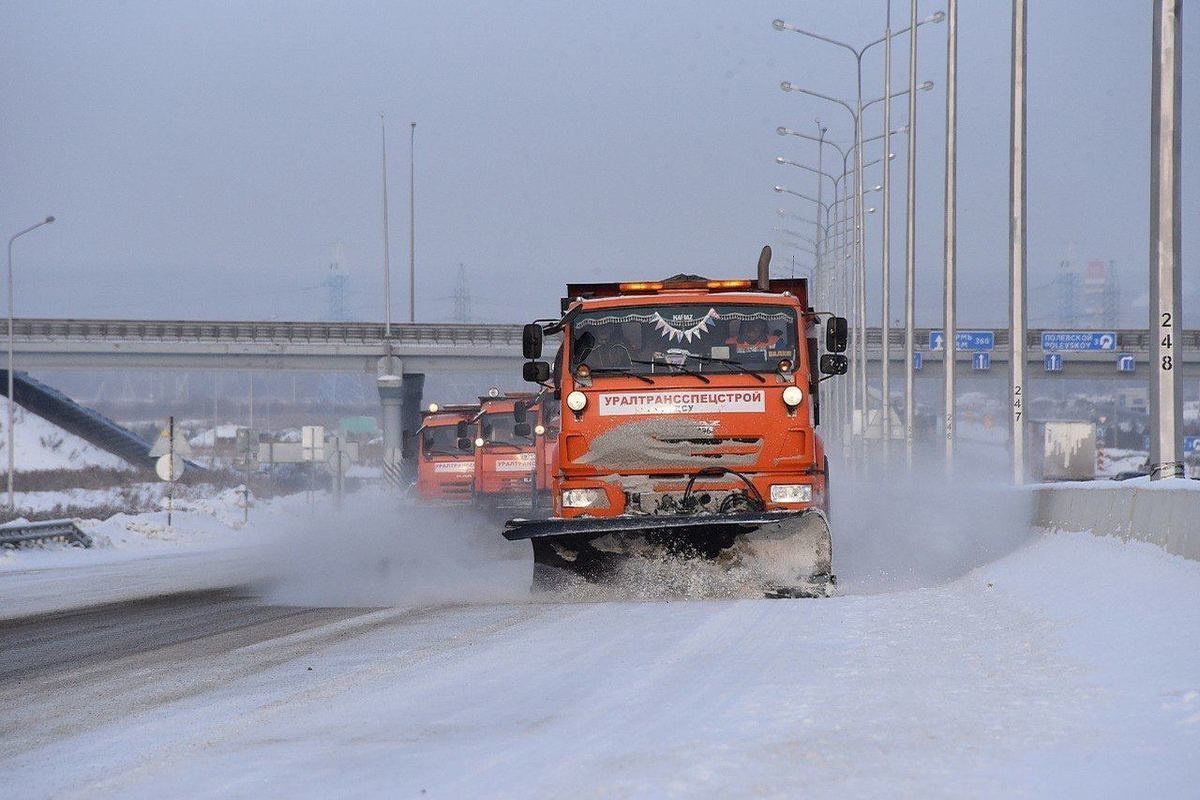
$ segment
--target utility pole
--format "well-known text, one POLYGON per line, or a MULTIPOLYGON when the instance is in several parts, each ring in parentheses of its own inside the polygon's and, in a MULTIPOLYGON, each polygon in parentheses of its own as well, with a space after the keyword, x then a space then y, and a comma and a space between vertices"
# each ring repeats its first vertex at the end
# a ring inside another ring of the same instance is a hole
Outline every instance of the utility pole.
POLYGON ((1014 484, 1021 485, 1025 480, 1025 410, 1028 400, 1025 390, 1027 316, 1026 311, 1026 127, 1026 67, 1027 63, 1026 0, 1013 0, 1011 69, 1009 262, 1010 268, 1010 359, 1011 415, 1010 419, 1012 468, 1014 484))
POLYGON ((957 137, 957 0, 947 0, 947 54, 945 184, 944 209, 944 309, 943 313, 944 427, 945 466, 948 474, 952 473, 955 447, 955 374, 956 352, 956 257, 957 137))
POLYGON ((916 99, 917 85, 917 0, 910 0, 909 61, 907 166, 906 235, 905 330, 905 430, 906 462, 911 467, 913 461, 915 400, 914 395, 915 374, 913 361, 915 350, 915 269, 916 219, 915 207, 916 187, 916 153, 917 131, 916 123, 917 107, 916 99))
POLYGON ((390 339, 391 331, 391 283, 390 278, 389 223, 387 172, 387 156, 385 114, 380 111, 382 164, 381 170, 382 186, 383 221, 384 300, 385 310, 385 339, 390 339))
POLYGON ((891 436, 890 374, 890 218, 890 202, 891 192, 890 173, 891 151, 890 147, 891 129, 891 55, 892 49, 891 0, 885 0, 887 6, 884 39, 884 86, 883 116, 884 120, 882 178, 882 244, 881 277, 881 374, 883 454, 886 460, 890 455, 891 436))
POLYGON ((415 322, 415 133, 416 123, 412 122, 410 128, 410 259, 409 290, 410 308, 409 323, 415 322))
POLYGON ((1181 78, 1182 47, 1181 28, 1182 0, 1154 0, 1152 41, 1153 53, 1151 100, 1151 171, 1150 334, 1153 341, 1154 365, 1151 374, 1150 411, 1152 429, 1149 460, 1152 480, 1184 476, 1181 446, 1181 388, 1175 368, 1180 363, 1182 326, 1181 245, 1181 78))

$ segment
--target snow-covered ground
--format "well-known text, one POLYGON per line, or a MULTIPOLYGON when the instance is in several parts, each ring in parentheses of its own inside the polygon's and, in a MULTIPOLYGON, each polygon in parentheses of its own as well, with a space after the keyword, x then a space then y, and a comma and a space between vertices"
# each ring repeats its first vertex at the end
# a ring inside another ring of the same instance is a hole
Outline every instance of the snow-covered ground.
POLYGON ((534 797, 1056 797, 1193 797, 1200 775, 1200 567, 1142 544, 1123 544, 1082 534, 1059 534, 1036 539, 1008 556, 940 585, 814 601, 716 600, 585 603, 482 600, 466 591, 467 604, 415 605, 365 612, 299 631, 249 632, 243 637, 139 653, 82 669, 64 692, 57 672, 0 691, 0 725, 6 744, 0 762, 8 797, 327 796, 534 797))
MULTIPOLYGON (((129 464, 119 457, 97 447, 17 405, 14 411, 14 451, 17 455, 16 466, 19 472, 42 470, 75 470, 93 467, 120 469, 130 469, 129 464)), ((7 398, 0 397, 0 455, 7 445, 7 434, 4 430, 7 420, 7 398)))
MULTIPOLYGON (((306 515, 308 506, 302 495, 253 503, 248 524, 243 521, 242 495, 232 488, 212 497, 176 498, 169 527, 166 510, 137 514, 117 514, 105 520, 79 520, 80 527, 94 539, 94 547, 88 549, 60 544, 0 550, 0 620, 151 596, 168 592, 233 586, 262 579, 264 568, 257 555, 278 530, 306 515)), ((76 490, 82 497, 107 496, 105 490, 76 490)))
POLYGON ((137 609, 109 612, 99 625, 114 652, 75 660, 75 640, 23 639, 20 626, 0 635, 0 765, 6 797, 331 796, 549 797, 780 797, 1195 796, 1200 766, 1200 566, 1148 546, 1076 534, 1041 535, 1027 529, 1028 495, 988 484, 950 484, 864 476, 870 491, 843 480, 833 518, 841 596, 821 601, 768 601, 719 592, 711 599, 688 599, 642 587, 620 587, 604 600, 529 596, 528 547, 500 540, 494 523, 457 510, 414 508, 383 492, 352 495, 341 509, 297 495, 255 507, 245 528, 231 496, 185 512, 173 533, 156 517, 110 521, 92 528, 112 545, 89 551, 15 552, 0 575, 0 608, 22 589, 46 597, 81 586, 195 586, 253 582, 269 604, 362 607, 333 613, 277 610, 266 618, 248 604, 222 629, 188 628, 197 606, 180 608, 178 643, 153 641, 165 624, 140 622, 137 609), (30 648, 62 648, 62 666, 24 669, 17 661, 30 648))

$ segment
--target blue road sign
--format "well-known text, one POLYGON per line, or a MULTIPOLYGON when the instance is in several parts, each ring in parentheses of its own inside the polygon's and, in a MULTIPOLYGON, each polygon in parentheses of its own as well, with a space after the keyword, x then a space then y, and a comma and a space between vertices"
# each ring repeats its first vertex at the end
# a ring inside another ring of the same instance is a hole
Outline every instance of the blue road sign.
POLYGON ((1095 332, 1081 331, 1044 331, 1041 335, 1041 346, 1044 351, 1115 351, 1117 344, 1117 337, 1114 331, 1095 332))
POLYGON ((1057 353, 1047 353, 1044 357, 1044 367, 1046 372, 1063 372, 1063 356, 1057 353))
POLYGON ((1185 436, 1183 442, 1183 450, 1185 455, 1196 455, 1199 448, 1200 450, 1200 436, 1185 436))
POLYGON ((919 351, 914 351, 913 356, 913 366, 914 370, 921 370, 923 366, 923 354, 919 351))
MULTIPOLYGON (((955 342, 956 350, 963 351, 994 351, 995 336, 993 331, 977 331, 955 330, 955 342)), ((943 331, 939 329, 932 329, 929 334, 929 341, 928 350, 936 352, 943 350, 945 337, 943 331)))
POLYGON ((978 371, 986 371, 990 369, 990 354, 987 352, 975 352, 973 355, 972 362, 973 370, 978 371))
POLYGON ((1134 372, 1136 364, 1134 354, 1119 354, 1117 360, 1118 372, 1134 372))

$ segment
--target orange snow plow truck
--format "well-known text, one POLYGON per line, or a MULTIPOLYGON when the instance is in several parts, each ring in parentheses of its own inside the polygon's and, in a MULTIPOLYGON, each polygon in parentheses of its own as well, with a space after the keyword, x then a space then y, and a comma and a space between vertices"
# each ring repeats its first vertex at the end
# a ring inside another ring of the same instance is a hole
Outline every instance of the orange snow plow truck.
POLYGON ((428 410, 422 413, 422 424, 418 431, 419 445, 417 452, 417 495, 425 500, 469 503, 472 499, 475 467, 474 440, 463 435, 460 426, 473 418, 480 408, 476 405, 462 405, 440 406, 432 402, 428 410))
POLYGON ((668 555, 707 558, 733 569, 746 569, 768 597, 827 596, 834 588, 828 520, 828 463, 816 429, 820 419, 818 386, 823 376, 846 373, 846 319, 829 315, 824 331, 826 354, 819 355, 820 315, 808 306, 806 279, 769 279, 770 248, 763 248, 756 280, 712 280, 683 273, 661 281, 568 285, 559 321, 524 326, 524 378, 548 387, 548 400, 562 404, 551 518, 512 519, 503 532, 508 540, 530 539, 534 551, 534 588, 553 588, 574 575, 590 581, 603 580, 624 558, 668 555), (539 359, 545 334, 563 334, 553 366, 539 359))

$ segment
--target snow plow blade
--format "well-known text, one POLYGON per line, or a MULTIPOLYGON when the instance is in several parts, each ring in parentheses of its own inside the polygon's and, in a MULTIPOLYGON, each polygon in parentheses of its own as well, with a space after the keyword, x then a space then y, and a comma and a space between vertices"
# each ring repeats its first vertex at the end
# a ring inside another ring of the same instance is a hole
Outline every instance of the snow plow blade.
POLYGON ((830 596, 836 583, 831 566, 831 539, 827 521, 822 511, 812 509, 795 512, 746 512, 717 515, 628 516, 605 518, 554 518, 538 520, 516 519, 507 522, 502 535, 511 541, 530 539, 535 554, 534 589, 553 589, 573 574, 591 582, 602 582, 621 559, 670 555, 709 559, 732 569, 749 569, 767 597, 805 597, 830 596))

